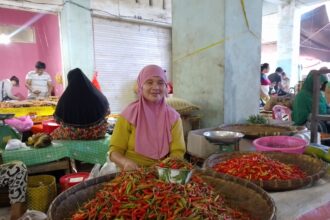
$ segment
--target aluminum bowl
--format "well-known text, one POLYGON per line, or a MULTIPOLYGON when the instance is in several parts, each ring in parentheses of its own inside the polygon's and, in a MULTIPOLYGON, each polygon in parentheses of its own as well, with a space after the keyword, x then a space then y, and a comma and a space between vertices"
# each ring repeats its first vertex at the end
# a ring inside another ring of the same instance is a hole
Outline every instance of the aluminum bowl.
POLYGON ((238 141, 244 137, 244 134, 239 132, 225 131, 207 131, 203 133, 203 135, 209 142, 214 143, 228 143, 226 144, 234 143, 237 141, 238 141))
POLYGON ((14 114, 0 114, 0 120, 3 120, 12 118, 16 115, 14 114))

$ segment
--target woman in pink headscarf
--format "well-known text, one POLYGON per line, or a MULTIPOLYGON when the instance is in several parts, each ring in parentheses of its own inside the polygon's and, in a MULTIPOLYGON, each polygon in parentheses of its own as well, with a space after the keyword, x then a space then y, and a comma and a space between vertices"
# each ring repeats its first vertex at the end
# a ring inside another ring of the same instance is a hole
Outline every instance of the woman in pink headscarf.
POLYGON ((185 151, 185 146, 183 134, 182 123, 178 113, 172 108, 165 103, 165 96, 167 95, 166 76, 164 70, 160 67, 156 65, 148 65, 141 70, 137 79, 138 87, 138 100, 132 103, 125 109, 117 120, 113 134, 111 138, 110 151, 110 159, 118 165, 123 170, 134 170, 141 166, 149 166, 167 157, 172 157, 183 158, 185 151))

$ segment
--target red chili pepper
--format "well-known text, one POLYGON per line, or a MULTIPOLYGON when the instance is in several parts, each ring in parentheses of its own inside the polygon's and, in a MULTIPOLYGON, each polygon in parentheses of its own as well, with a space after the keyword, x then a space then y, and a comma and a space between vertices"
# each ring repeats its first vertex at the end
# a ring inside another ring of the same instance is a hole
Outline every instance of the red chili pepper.
POLYGON ((227 160, 219 163, 212 167, 217 172, 223 173, 251 180, 270 180, 275 179, 282 180, 297 179, 305 177, 306 175, 299 167, 292 165, 288 165, 272 159, 264 155, 257 153, 249 154, 227 160))
POLYGON ((73 220, 102 219, 152 219, 180 219, 185 218, 189 219, 193 218, 210 219, 218 219, 220 215, 224 219, 231 219, 231 216, 239 215, 235 213, 240 213, 240 218, 234 219, 249 219, 249 215, 232 209, 225 205, 223 198, 214 192, 212 187, 204 183, 203 179, 197 176, 193 176, 188 184, 184 185, 163 182, 158 179, 154 171, 141 171, 120 174, 114 180, 104 184, 103 188, 96 194, 95 198, 83 205, 72 217, 73 220))
POLYGON ((191 170, 193 165, 183 160, 175 158, 168 158, 158 164, 156 165, 163 168, 180 169, 184 169, 191 170))

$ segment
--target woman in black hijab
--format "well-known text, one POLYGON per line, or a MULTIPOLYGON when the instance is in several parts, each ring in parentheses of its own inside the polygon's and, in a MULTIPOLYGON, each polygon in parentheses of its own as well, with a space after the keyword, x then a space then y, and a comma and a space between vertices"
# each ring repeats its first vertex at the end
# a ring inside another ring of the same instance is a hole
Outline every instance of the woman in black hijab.
POLYGON ((105 96, 100 91, 96 89, 90 81, 79 68, 71 70, 68 74, 68 86, 59 100, 54 115, 55 120, 61 124, 61 127, 55 130, 51 135, 54 139, 84 139, 86 140, 103 138, 106 133, 107 125, 105 118, 110 112, 109 104, 105 96))

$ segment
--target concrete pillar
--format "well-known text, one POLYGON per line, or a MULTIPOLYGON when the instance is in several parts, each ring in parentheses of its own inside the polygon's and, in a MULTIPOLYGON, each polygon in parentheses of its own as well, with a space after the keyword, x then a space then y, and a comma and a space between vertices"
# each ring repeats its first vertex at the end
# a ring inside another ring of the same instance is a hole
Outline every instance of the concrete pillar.
POLYGON ((295 11, 295 0, 290 0, 289 2, 283 3, 279 6, 279 10, 278 17, 279 18, 277 42, 277 65, 283 68, 287 75, 290 79, 290 84, 295 85, 298 81, 298 72, 300 40, 300 15, 296 9, 295 11))
POLYGON ((91 13, 88 9, 90 8, 90 0, 72 0, 67 2, 66 2, 61 13, 61 25, 62 47, 63 58, 64 74, 65 81, 66 79, 67 72, 71 69, 79 67, 86 75, 90 77, 94 70, 93 38, 92 21, 91 13))
POLYGON ((262 0, 247 0, 243 1, 235 0, 181 0, 172 2, 172 37, 174 96, 184 98, 202 107, 202 127, 216 126, 223 123, 229 123, 244 122, 247 117, 258 112, 260 84, 260 58, 261 36, 262 0))

